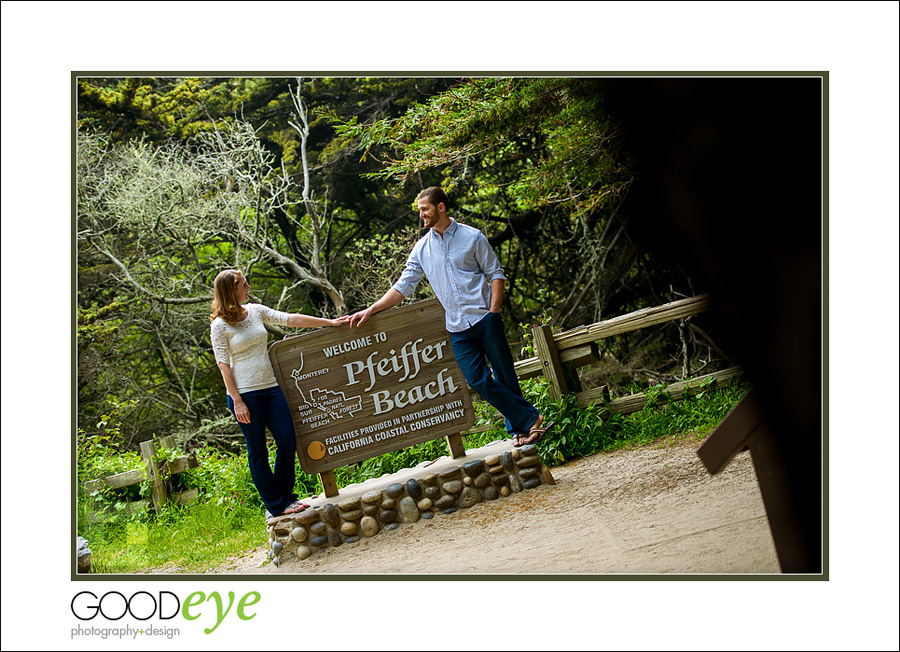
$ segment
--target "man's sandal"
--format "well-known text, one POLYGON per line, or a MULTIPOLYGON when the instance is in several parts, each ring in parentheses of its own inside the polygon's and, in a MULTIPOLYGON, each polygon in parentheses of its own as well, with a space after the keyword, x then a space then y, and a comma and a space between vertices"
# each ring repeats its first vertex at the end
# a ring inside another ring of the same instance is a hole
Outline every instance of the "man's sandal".
POLYGON ((520 447, 525 444, 527 439, 529 435, 522 433, 518 433, 512 436, 512 440, 514 447, 520 447))
POLYGON ((531 429, 528 437, 525 442, 527 444, 535 444, 542 440, 547 433, 555 426, 555 422, 553 421, 542 427, 535 427, 531 429))

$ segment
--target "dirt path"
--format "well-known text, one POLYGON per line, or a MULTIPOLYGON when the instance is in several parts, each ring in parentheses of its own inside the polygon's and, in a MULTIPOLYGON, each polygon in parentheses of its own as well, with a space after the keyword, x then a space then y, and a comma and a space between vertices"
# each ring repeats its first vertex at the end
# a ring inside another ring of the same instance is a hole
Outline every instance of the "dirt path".
POLYGON ((322 551, 303 561, 289 555, 278 569, 268 562, 263 547, 209 572, 217 574, 339 575, 418 575, 436 579, 443 575, 497 575, 720 574, 764 574, 780 572, 749 452, 742 453, 718 476, 710 476, 697 458, 698 442, 689 437, 673 443, 656 444, 632 450, 598 454, 551 469, 557 484, 543 486, 426 521, 422 520, 356 543, 322 551))

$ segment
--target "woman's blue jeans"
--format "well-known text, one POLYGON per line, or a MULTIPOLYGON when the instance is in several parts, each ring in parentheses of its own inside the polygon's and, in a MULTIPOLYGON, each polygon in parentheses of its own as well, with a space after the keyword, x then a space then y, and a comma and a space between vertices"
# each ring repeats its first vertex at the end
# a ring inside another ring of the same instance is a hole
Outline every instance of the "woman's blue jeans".
POLYGON ((488 313, 478 324, 464 331, 450 334, 452 346, 457 363, 468 384, 486 401, 499 411, 505 418, 506 429, 510 434, 527 433, 536 422, 539 414, 536 408, 523 398, 515 371, 513 358, 506 340, 500 315, 496 313, 488 313))
MULTIPOLYGON (((298 496, 294 493, 296 440, 291 412, 280 386, 269 388, 241 393, 241 397, 249 410, 250 423, 238 423, 246 442, 248 454, 248 461, 252 479, 268 511, 273 515, 280 515, 298 496), (265 433, 267 426, 276 443, 276 454, 274 472, 269 464, 265 433)), ((234 402, 229 395, 226 402, 234 415, 234 402)))

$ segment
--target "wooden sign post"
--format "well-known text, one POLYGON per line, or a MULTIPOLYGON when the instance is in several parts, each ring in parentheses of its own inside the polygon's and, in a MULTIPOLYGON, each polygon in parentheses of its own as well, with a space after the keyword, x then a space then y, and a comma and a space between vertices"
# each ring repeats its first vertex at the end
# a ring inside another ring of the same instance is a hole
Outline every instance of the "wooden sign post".
POLYGON ((437 300, 430 300, 376 314, 360 327, 326 328, 284 339, 272 345, 269 354, 278 382, 284 392, 292 412, 301 467, 307 473, 320 475, 326 497, 338 495, 331 470, 442 436, 447 437, 452 457, 465 455, 459 433, 474 425, 474 415, 467 387, 453 355, 449 334, 445 329, 444 312, 437 300))

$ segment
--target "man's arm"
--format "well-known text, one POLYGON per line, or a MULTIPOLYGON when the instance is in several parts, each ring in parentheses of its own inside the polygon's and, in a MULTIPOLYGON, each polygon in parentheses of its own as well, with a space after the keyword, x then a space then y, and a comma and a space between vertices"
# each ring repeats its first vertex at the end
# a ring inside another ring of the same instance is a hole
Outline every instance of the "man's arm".
POLYGON ((505 288, 505 279, 501 278, 496 278, 490 283, 491 289, 491 297, 489 311, 493 313, 499 313, 505 288))
POLYGON ((377 301, 369 307, 350 316, 349 322, 351 327, 355 326, 360 326, 374 314, 389 309, 398 305, 403 301, 404 297, 401 293, 392 287, 377 301))

